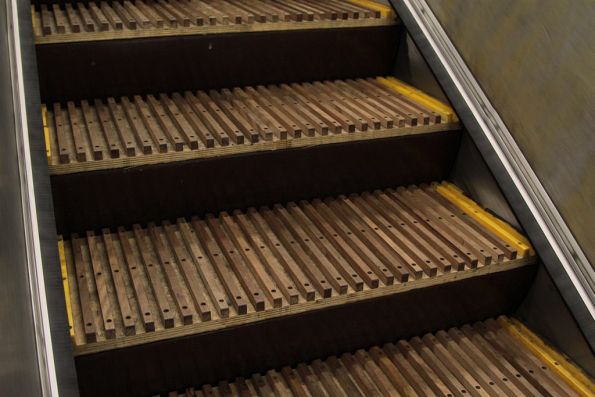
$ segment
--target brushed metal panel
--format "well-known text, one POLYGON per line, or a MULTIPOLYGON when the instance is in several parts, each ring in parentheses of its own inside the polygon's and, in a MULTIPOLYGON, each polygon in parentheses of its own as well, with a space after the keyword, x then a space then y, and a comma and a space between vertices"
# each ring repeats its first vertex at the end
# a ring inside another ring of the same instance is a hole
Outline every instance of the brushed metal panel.
POLYGON ((470 70, 425 0, 391 0, 415 42, 450 99, 518 218, 531 239, 543 262, 580 327, 591 348, 595 348, 595 290, 593 286, 595 272, 579 245, 503 120, 470 70))
POLYGON ((595 149, 593 130, 595 119, 595 31, 593 24, 595 5, 591 0, 548 0, 544 1, 484 0, 428 0, 429 5, 507 126, 591 263, 595 263, 595 149))
POLYGON ((2 120, 2 133, 0 133, 0 215, 3 227, 0 231, 0 271, 3 275, 0 279, 0 332, 2 343, 0 343, 0 394, 7 396, 25 395, 30 396, 41 396, 40 378, 37 355, 27 267, 25 240, 21 204, 21 196, 18 163, 10 64, 9 60, 8 25, 7 10, 5 6, 0 6, 0 120, 2 120))
POLYGON ((0 337, 0 396, 77 396, 78 391, 66 316, 59 262, 57 256, 56 234, 43 132, 41 126, 39 91, 32 29, 30 4, 26 1, 8 0, 0 4, 0 118, 2 125, 0 136, 0 218, 2 222, 0 233, 0 337))

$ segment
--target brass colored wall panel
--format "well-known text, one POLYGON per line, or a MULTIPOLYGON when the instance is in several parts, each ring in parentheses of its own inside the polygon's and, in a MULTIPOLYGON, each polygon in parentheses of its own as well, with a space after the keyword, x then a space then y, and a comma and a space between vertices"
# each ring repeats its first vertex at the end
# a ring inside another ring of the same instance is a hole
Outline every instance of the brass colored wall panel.
POLYGON ((593 136, 595 120, 595 31, 593 25, 595 6, 591 0, 568 0, 526 1, 454 0, 449 1, 427 0, 433 11, 506 124, 591 263, 595 263, 595 234, 591 232, 595 221, 595 140, 593 136))

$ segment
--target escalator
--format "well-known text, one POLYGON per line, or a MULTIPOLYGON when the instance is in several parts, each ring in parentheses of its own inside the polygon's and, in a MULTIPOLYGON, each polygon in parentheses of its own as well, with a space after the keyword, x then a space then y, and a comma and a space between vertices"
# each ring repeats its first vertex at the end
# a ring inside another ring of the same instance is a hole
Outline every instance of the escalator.
POLYGON ((22 55, 35 58, 34 99, 35 121, 29 131, 36 145, 35 181, 40 179, 50 211, 45 212, 43 278, 54 303, 49 306, 47 342, 55 346, 55 395, 107 396, 518 396, 586 396, 595 394, 589 324, 552 278, 550 253, 533 232, 513 193, 500 176, 469 113, 435 67, 428 44, 420 39, 409 2, 382 3, 370 0, 192 0, 76 1, 34 0, 17 13, 26 12, 30 53, 22 55), (549 307, 574 339, 573 349, 538 319, 545 288, 552 303, 549 307))

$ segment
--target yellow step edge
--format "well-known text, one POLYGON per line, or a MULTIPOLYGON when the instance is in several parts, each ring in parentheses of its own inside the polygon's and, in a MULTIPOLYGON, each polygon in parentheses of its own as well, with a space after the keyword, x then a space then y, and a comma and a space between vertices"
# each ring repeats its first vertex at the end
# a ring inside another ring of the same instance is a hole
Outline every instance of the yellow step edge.
POLYGON ((60 263, 62 279, 66 305, 68 321, 70 333, 71 338, 74 338, 74 332, 72 310, 71 306, 70 293, 69 283, 68 276, 68 271, 66 265, 66 260, 64 250, 64 245, 63 241, 60 236, 58 239, 58 246, 60 263))
POLYGON ((527 254, 534 255, 535 253, 526 237, 521 234, 505 222, 499 219, 482 208, 476 203, 464 195, 460 189, 447 181, 442 183, 433 185, 436 191, 477 221, 495 234, 500 238, 507 242, 517 250, 520 257, 526 256, 527 254))
POLYGON ((347 0, 350 2, 358 5, 372 10, 379 11, 381 15, 381 17, 386 18, 392 17, 396 16, 393 9, 389 6, 382 4, 376 2, 372 0, 347 0))
POLYGON ((32 30, 34 33, 35 35, 36 29, 36 15, 35 6, 33 5, 31 5, 31 10, 32 26, 32 30))
POLYGON ((444 121, 451 123, 458 122, 459 120, 451 106, 447 105, 419 90, 393 77, 376 77, 379 82, 401 94, 440 114, 444 121))
POLYGON ((581 396, 590 397, 595 396, 595 383, 584 371, 544 342, 541 338, 534 333, 518 320, 504 316, 500 316, 497 320, 502 327, 543 362, 555 373, 575 391, 581 396))
POLYGON ((453 184, 445 181, 441 184, 451 192, 457 199, 466 203, 470 207, 471 211, 470 215, 474 215, 476 210, 486 215, 486 219, 494 223, 496 228, 500 229, 509 236, 508 240, 521 246, 523 250, 527 250, 531 255, 535 255, 535 252, 529 241, 526 237, 504 221, 486 211, 476 203, 465 195, 462 190, 453 184))
POLYGON ((395 78, 390 76, 385 79, 399 86, 403 90, 409 92, 410 94, 414 94, 424 98, 427 101, 441 111, 454 114, 454 110, 449 105, 442 102, 435 98, 430 96, 422 91, 395 78))
POLYGON ((411 86, 393 77, 388 77, 384 78, 380 77, 379 80, 384 84, 394 89, 398 92, 415 100, 440 114, 448 122, 457 122, 458 119, 453 109, 448 105, 411 86))
POLYGON ((51 156, 52 158, 51 149, 51 143, 49 130, 47 120, 47 109, 45 105, 42 105, 41 110, 42 119, 44 135, 45 142, 46 148, 46 153, 47 159, 49 164, 51 164, 51 156))

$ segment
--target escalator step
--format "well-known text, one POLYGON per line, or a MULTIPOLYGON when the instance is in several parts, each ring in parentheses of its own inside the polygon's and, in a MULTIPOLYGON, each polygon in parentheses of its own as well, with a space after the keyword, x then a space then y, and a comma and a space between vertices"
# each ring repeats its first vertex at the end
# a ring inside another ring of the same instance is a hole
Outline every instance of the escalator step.
POLYGON ((73 234, 62 242, 72 306, 75 354, 84 354, 221 329, 227 327, 386 296, 415 289, 513 269, 533 263, 535 258, 529 250, 521 256, 507 234, 497 233, 486 227, 481 218, 469 217, 459 206, 436 190, 439 185, 380 190, 369 193, 263 207, 196 217, 113 230, 89 231, 84 235, 73 234))
POLYGON ((459 128, 458 122, 449 122, 442 118, 444 105, 436 106, 421 94, 408 96, 383 83, 384 79, 363 79, 275 85, 180 93, 114 98, 48 105, 44 113, 50 145, 50 174, 60 174, 193 159, 266 150, 270 150, 416 134, 422 134, 459 128))
POLYGON ((284 30, 381 26, 395 23, 395 16, 390 8, 369 0, 342 1, 338 0, 317 1, 309 0, 291 0, 285 1, 255 0, 251 1, 241 0, 158 0, 154 1, 136 0, 137 1, 83 2, 67 4, 62 8, 55 4, 51 6, 42 4, 38 10, 33 10, 33 25, 37 44, 45 44, 97 40, 173 36, 196 34, 208 34, 284 30))

